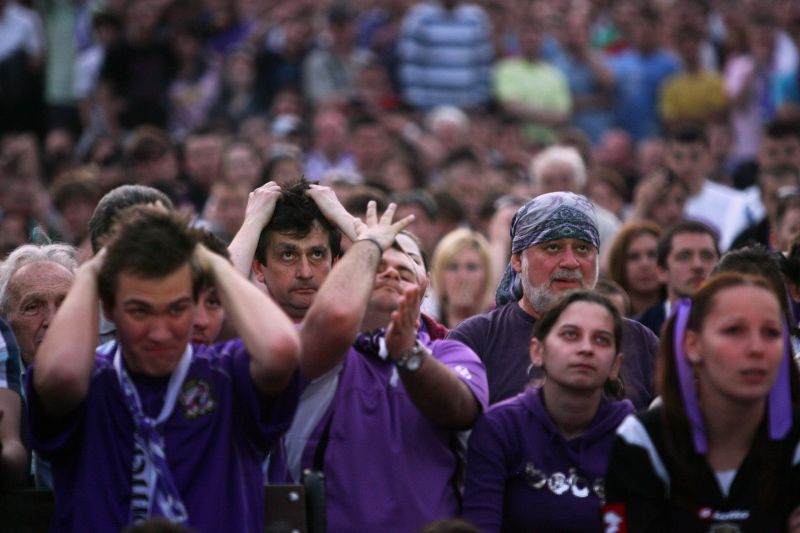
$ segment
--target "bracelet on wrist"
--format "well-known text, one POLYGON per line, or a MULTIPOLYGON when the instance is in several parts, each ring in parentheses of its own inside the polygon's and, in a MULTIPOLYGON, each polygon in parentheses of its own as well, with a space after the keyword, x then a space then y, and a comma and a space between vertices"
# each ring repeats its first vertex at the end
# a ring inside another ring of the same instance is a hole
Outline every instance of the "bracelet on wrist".
POLYGON ((367 241, 373 243, 378 249, 381 255, 385 252, 378 240, 372 237, 365 237, 363 238, 357 239, 356 242, 362 242, 367 241))

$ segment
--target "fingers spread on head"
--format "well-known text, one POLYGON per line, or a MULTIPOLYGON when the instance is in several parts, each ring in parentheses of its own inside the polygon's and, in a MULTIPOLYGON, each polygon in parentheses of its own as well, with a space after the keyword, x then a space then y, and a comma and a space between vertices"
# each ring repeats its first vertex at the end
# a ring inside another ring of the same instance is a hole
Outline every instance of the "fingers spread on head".
POLYGON ((393 225, 397 230, 398 233, 410 225, 415 219, 415 215, 412 214, 393 224, 393 225))
POLYGON ((390 203, 386 210, 384 212, 381 218, 380 222, 383 224, 391 224, 395 212, 398 206, 394 203, 390 203))
POLYGON ((366 220, 367 224, 371 226, 377 224, 377 208, 375 200, 370 200, 367 205, 366 220))

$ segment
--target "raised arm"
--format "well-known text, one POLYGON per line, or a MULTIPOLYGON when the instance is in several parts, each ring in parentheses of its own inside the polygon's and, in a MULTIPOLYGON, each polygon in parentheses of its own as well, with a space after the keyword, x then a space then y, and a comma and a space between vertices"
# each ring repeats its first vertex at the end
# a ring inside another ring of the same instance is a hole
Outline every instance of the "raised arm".
POLYGON ((342 259, 338 261, 327 277, 302 323, 299 334, 303 348, 301 367, 305 375, 312 379, 318 377, 334 367, 341 361, 358 333, 373 285, 377 268, 384 250, 391 246, 396 235, 413 221, 413 215, 392 224, 396 204, 390 205, 378 222, 375 202, 369 202, 366 224, 355 218, 354 243, 342 259))
POLYGON ((33 386, 40 400, 44 413, 50 416, 66 415, 74 410, 86 397, 94 364, 98 333, 99 314, 98 275, 105 253, 102 249, 97 255, 85 263, 78 269, 69 292, 54 317, 36 353, 33 380, 33 386))
POLYGON ((276 182, 271 181, 250 192, 246 209, 244 222, 228 247, 232 262, 236 271, 246 278, 249 277, 260 234, 263 229, 272 219, 277 201, 281 194, 281 188, 276 182))
POLYGON ((295 328, 288 316, 267 296, 245 278, 224 258, 208 250, 205 246, 198 244, 194 254, 200 263, 211 275, 226 312, 227 318, 243 340, 250 355, 250 371, 252 379, 263 395, 271 396, 280 393, 288 384, 296 368, 300 352, 300 344, 295 328))
MULTIPOLYGON (((448 429, 466 429, 472 426, 481 411, 481 406, 470 388, 449 368, 434 358, 427 348, 423 348, 424 354, 421 366, 414 372, 399 370, 404 386, 410 398, 419 411, 435 424, 448 429)), ((415 345, 421 293, 417 286, 406 290, 396 310, 392 314, 392 320, 387 330, 385 339, 388 354, 396 363, 415 345)))

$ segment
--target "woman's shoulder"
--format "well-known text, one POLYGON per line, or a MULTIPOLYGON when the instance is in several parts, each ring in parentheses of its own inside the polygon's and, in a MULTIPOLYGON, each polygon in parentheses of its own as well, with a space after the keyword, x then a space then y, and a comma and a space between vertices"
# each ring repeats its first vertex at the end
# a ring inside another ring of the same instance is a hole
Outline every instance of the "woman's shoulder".
POLYGON ((539 398, 539 389, 531 387, 514 396, 494 404, 487 409, 485 416, 494 419, 506 419, 510 417, 517 417, 522 416, 526 413, 536 409, 541 402, 539 398))
POLYGON ((533 427, 541 424, 543 406, 537 388, 529 388, 515 396, 490 406, 475 426, 493 427, 494 431, 507 432, 519 432, 519 427, 528 428, 533 427))
POLYGON ((658 450, 663 447, 665 433, 663 426, 663 408, 659 405, 646 410, 633 413, 626 416, 617 429, 617 437, 625 444, 639 448, 644 448, 650 454, 658 454, 658 450))

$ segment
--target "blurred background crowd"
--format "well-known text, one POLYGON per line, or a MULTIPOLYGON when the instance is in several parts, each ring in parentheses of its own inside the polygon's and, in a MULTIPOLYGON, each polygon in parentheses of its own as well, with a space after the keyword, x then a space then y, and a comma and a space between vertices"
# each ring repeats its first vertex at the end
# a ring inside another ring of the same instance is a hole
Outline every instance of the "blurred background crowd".
MULTIPOLYGON (((99 197, 121 183, 156 186, 223 239, 230 240, 243 221, 249 192, 270 180, 286 185, 302 177, 334 188, 345 206, 357 214, 369 199, 398 202, 402 212, 417 215, 413 227, 430 255, 445 233, 466 227, 485 236, 479 247, 505 250, 471 267, 482 281, 498 279, 507 258, 511 215, 527 198, 557 189, 585 193, 599 209, 602 241, 610 244, 623 223, 649 221, 652 247, 635 258, 620 244, 627 265, 617 279, 629 291, 654 292, 657 233, 685 217, 704 218, 720 232, 723 251, 749 236, 777 250, 789 245, 760 232, 758 224, 775 226, 786 185, 800 187, 800 63, 800 3, 795 0, 447 0, 0 0, 0 258, 24 242, 64 241, 80 246, 88 258, 87 223, 99 197)), ((786 243, 800 231, 800 220, 788 232, 786 243)), ((454 296, 463 281, 451 281, 454 296)))

